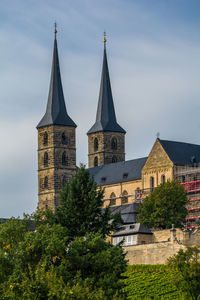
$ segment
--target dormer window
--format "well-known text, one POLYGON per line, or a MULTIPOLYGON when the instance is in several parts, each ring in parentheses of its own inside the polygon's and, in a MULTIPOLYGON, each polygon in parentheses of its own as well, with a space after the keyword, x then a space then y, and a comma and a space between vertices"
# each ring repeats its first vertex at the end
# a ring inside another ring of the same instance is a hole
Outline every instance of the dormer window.
POLYGON ((43 136, 43 145, 46 146, 48 145, 48 135, 46 131, 43 136))
POLYGON ((124 180, 125 179, 128 177, 128 173, 124 173, 123 176, 124 180))
POLYGON ((102 177, 101 180, 103 182, 107 181, 106 180, 106 177, 102 177))

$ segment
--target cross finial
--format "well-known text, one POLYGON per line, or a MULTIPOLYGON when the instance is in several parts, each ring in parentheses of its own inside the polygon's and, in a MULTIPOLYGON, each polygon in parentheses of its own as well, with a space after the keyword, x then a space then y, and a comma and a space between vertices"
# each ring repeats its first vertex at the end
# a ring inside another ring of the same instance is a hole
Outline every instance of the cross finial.
POLYGON ((156 135, 158 139, 160 136, 160 132, 156 132, 158 133, 156 135))
POLYGON ((103 40, 104 44, 105 46, 107 41, 106 36, 106 32, 104 30, 104 42, 103 40))
POLYGON ((57 23, 55 21, 54 26, 54 31, 55 37, 56 39, 57 29, 57 23))

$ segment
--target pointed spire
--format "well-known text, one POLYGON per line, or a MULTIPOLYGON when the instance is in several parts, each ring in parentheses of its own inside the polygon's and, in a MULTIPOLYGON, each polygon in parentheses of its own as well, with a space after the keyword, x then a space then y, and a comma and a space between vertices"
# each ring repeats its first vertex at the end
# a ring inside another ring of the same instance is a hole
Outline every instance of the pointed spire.
POLYGON ((37 126, 37 128, 38 128, 50 125, 58 125, 71 126, 76 127, 76 125, 67 113, 64 97, 61 78, 60 71, 59 60, 58 56, 57 41, 56 37, 57 31, 57 26, 55 22, 55 27, 54 32, 55 36, 54 43, 53 58, 50 84, 49 93, 47 105, 46 112, 44 116, 37 126))
POLYGON ((97 112, 96 117, 96 122, 88 132, 88 134, 101 131, 112 131, 117 132, 126 133, 124 129, 117 123, 114 106, 111 87, 109 73, 107 60, 106 47, 107 38, 106 40, 106 34, 104 31, 104 48, 103 65, 102 72, 100 89, 99 96, 97 112))

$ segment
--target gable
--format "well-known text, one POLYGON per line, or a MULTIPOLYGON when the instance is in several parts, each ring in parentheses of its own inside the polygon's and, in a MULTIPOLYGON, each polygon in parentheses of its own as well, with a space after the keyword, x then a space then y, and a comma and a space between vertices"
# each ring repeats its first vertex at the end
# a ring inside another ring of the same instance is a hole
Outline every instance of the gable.
POLYGON ((173 166, 173 162, 172 161, 169 157, 167 153, 161 144, 159 140, 160 139, 157 139, 153 146, 151 151, 143 168, 143 170, 147 169, 164 167, 167 166, 173 166))

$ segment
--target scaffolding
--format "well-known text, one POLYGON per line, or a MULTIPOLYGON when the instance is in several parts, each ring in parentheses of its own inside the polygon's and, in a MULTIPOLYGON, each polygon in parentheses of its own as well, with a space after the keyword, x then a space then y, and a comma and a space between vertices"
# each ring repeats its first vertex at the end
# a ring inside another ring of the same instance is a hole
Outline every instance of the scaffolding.
POLYGON ((185 189, 187 193, 187 197, 188 201, 187 206, 188 213, 186 219, 186 229, 195 228, 199 225, 200 215, 200 166, 196 164, 194 164, 191 166, 175 167, 174 174, 174 178, 180 181, 180 183, 185 189))

